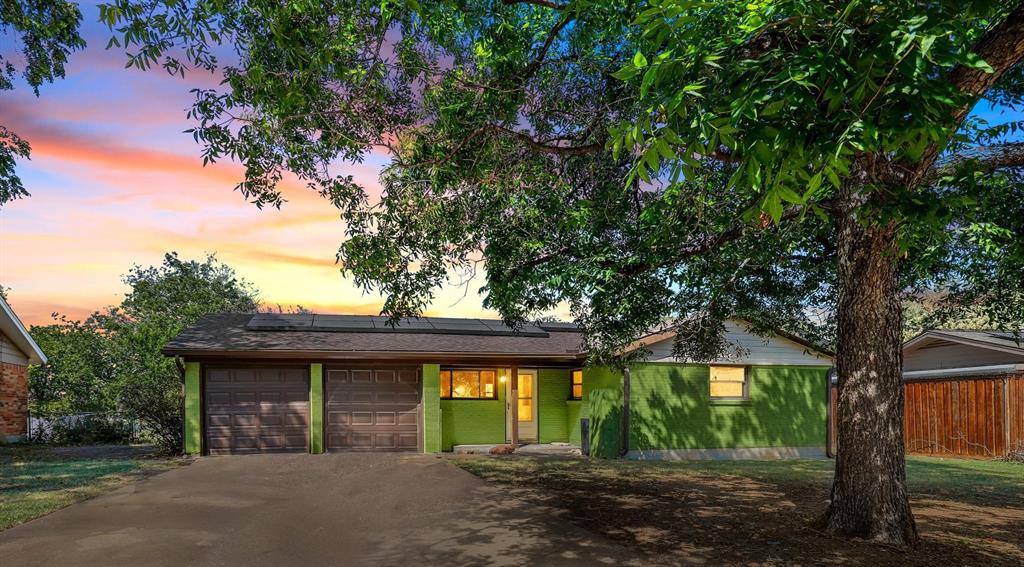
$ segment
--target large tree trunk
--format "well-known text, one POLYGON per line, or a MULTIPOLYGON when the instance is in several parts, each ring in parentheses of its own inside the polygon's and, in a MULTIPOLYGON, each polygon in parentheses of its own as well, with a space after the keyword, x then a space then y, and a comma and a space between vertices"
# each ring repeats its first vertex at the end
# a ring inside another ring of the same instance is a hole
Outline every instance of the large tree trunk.
POLYGON ((838 450, 830 503, 824 519, 827 530, 834 534, 896 544, 915 544, 918 537, 906 490, 903 430, 903 399, 901 339, 902 313, 898 295, 898 253, 896 245, 896 228, 890 223, 867 222, 857 213, 863 211, 863 196, 852 196, 838 222, 839 257, 838 350, 836 360, 839 394, 836 411, 838 428, 838 450))

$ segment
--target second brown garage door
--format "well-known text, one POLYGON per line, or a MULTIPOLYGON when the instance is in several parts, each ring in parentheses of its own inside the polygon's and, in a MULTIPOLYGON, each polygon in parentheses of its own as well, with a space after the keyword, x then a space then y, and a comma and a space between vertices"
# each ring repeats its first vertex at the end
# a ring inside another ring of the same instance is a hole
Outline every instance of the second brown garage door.
POLYGON ((309 419, 309 392, 308 369, 304 367, 210 367, 205 371, 205 417, 206 447, 209 454, 232 454, 306 451, 308 447, 309 419))
POLYGON ((407 368, 331 368, 327 370, 326 391, 326 442, 328 450, 381 451, 418 451, 420 435, 420 375, 417 367, 407 368))

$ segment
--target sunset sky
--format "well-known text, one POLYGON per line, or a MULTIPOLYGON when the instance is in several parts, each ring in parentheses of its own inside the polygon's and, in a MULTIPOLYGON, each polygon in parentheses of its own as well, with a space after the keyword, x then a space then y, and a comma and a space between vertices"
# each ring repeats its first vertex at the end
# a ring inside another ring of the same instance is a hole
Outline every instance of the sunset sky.
MULTIPOLYGON (((125 290, 120 277, 134 264, 158 264, 166 251, 177 251, 185 258, 200 258, 210 251, 260 288, 264 301, 289 305, 299 304, 319 312, 378 313, 382 300, 376 296, 368 296, 341 277, 333 259, 343 236, 343 225, 330 204, 295 182, 283 188, 288 201, 281 210, 255 208, 232 190, 242 174, 238 164, 225 163, 203 168, 199 155, 200 148, 184 130, 191 125, 184 115, 192 100, 191 87, 216 85, 219 79, 207 73, 193 73, 184 79, 168 76, 161 68, 147 73, 124 69, 124 52, 106 51, 107 30, 97 23, 97 8, 85 5, 83 32, 90 46, 72 55, 67 79, 42 87, 39 99, 24 85, 0 95, 0 121, 32 144, 32 159, 20 163, 17 171, 32 196, 0 207, 0 284, 10 288, 9 301, 26 324, 47 324, 53 311, 79 318, 103 306, 118 303, 125 290)), ((463 289, 454 287, 441 291, 427 314, 492 318, 497 314, 484 311, 475 292, 483 282, 476 281, 464 298, 463 289)), ((372 189, 385 158, 376 156, 347 170, 372 189)), ((0 49, 11 50, 11 41, 0 43, 0 49)))

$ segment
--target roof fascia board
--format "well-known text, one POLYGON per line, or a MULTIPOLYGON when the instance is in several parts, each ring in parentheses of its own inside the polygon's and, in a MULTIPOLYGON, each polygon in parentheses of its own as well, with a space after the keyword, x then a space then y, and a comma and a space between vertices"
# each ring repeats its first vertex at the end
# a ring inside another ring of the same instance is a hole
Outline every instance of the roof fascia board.
POLYGON ((936 338, 970 346, 1003 352, 1013 354, 1024 355, 1024 347, 1006 347, 985 342, 970 339, 933 330, 925 332, 904 344, 903 349, 905 351, 918 345, 926 338, 936 338))
POLYGON ((30 364, 45 364, 48 358, 31 336, 28 331, 6 301, 0 297, 0 314, 2 314, 2 319, 0 319, 0 327, 15 345, 19 347, 28 356, 30 364))

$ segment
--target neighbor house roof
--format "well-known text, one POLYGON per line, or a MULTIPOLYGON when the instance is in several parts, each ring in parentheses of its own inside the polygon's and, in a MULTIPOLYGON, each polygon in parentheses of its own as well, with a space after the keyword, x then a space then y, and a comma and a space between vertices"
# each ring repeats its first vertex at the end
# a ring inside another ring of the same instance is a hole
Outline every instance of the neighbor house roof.
POLYGON ((164 347, 163 352, 168 355, 229 357, 236 354, 248 357, 281 358, 300 358, 304 356, 331 359, 360 358, 375 355, 381 358, 407 358, 441 355, 472 358, 512 356, 526 358, 574 360, 580 357, 581 333, 575 325, 564 323, 542 323, 511 330, 500 321, 479 319, 424 318, 405 321, 394 328, 386 324, 386 318, 369 316, 329 315, 220 314, 206 316, 182 332, 164 347))
MULTIPOLYGON (((653 332, 637 340, 626 347, 625 352, 631 352, 637 349, 650 346, 656 343, 676 337, 677 332, 672 329, 667 329, 653 332)), ((829 357, 833 357, 835 353, 828 349, 818 345, 802 337, 779 328, 772 328, 772 332, 777 335, 805 347, 810 350, 823 354, 829 357)), ((751 322, 744 319, 731 319, 731 321, 749 326, 751 322)))
POLYGON ((903 344, 904 350, 926 343, 930 343, 938 341, 944 341, 1017 354, 1024 354, 1024 342, 1019 342, 1012 332, 993 330, 926 330, 903 344))
POLYGON ((30 364, 43 364, 47 362, 46 356, 24 326, 6 301, 0 296, 0 331, 27 356, 30 364))

